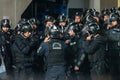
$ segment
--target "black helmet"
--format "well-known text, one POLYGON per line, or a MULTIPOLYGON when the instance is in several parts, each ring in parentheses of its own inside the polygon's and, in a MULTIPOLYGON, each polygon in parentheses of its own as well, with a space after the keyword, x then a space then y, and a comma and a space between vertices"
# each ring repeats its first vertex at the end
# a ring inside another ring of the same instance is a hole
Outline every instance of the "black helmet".
POLYGON ((100 28, 98 24, 96 23, 89 23, 88 26, 88 32, 91 34, 97 34, 98 33, 100 28))
POLYGON ((58 21, 61 22, 66 22, 67 21, 66 16, 65 14, 62 14, 58 16, 58 21))
POLYGON ((45 18, 45 23, 49 21, 52 22, 54 22, 54 18, 52 16, 46 15, 45 18))
POLYGON ((82 14, 83 13, 77 12, 76 11, 75 16, 81 16, 82 14))
POLYGON ((40 24, 39 23, 39 21, 37 19, 33 18, 31 18, 28 22, 33 25, 35 24, 36 25, 40 24))
POLYGON ((86 10, 87 14, 90 14, 96 11, 94 8, 90 8, 92 9, 88 9, 87 12, 86 10))
POLYGON ((17 24, 17 25, 15 28, 16 33, 17 31, 21 31, 22 25, 21 24, 17 24))
POLYGON ((79 33, 81 29, 79 28, 81 27, 77 25, 79 24, 73 24, 69 26, 68 31, 71 30, 72 30, 76 33, 79 33))
POLYGON ((107 16, 105 15, 109 16, 111 12, 109 9, 106 8, 102 10, 101 13, 102 16, 107 16))
POLYGON ((94 11, 91 15, 94 17, 100 17, 100 13, 98 11, 94 11))
POLYGON ((27 22, 21 25, 21 32, 25 33, 26 32, 32 32, 32 26, 28 23, 27 22))
POLYGON ((27 19, 23 18, 20 20, 19 21, 16 27, 15 26, 15 31, 21 31, 22 25, 27 23, 29 21, 27 19))
POLYGON ((101 14, 103 14, 107 12, 111 12, 109 9, 105 8, 101 11, 101 14))
POLYGON ((57 26, 53 25, 52 26, 50 30, 50 37, 55 39, 56 38, 60 38, 60 31, 57 26))
POLYGON ((119 16, 120 18, 119 14, 115 13, 111 13, 110 16, 110 21, 119 21, 119 16))
POLYGON ((93 17, 92 15, 88 15, 87 17, 86 15, 85 22, 87 23, 96 22, 96 21, 93 17))
POLYGON ((1 22, 1 29, 2 27, 6 27, 10 28, 10 20, 8 19, 2 19, 1 22))
POLYGON ((113 7, 110 9, 112 13, 116 13, 117 12, 117 8, 113 7))

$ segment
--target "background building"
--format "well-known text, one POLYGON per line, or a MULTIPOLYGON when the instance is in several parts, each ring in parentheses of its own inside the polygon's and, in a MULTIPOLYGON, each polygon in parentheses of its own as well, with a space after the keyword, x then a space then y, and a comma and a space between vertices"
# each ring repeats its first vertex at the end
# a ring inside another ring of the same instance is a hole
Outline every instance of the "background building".
POLYGON ((42 15, 47 14, 54 15, 56 17, 59 13, 63 12, 69 14, 70 11, 68 10, 73 9, 80 9, 82 12, 82 9, 90 8, 94 8, 99 11, 100 11, 104 8, 106 8, 117 7, 120 1, 120 0, 0 0, 0 19, 4 18, 6 17, 11 19, 13 28, 14 28, 14 27, 18 21, 22 18, 26 18, 37 17, 39 19, 41 19, 42 15))

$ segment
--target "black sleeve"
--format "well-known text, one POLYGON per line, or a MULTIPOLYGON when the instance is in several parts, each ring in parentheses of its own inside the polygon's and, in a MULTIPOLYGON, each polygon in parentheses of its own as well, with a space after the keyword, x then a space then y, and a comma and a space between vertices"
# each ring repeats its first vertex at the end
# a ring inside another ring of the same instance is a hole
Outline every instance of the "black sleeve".
POLYGON ((84 49, 85 53, 90 54, 94 54, 95 51, 99 48, 99 44, 100 42, 99 38, 96 38, 91 41, 86 40, 85 44, 85 48, 84 49))
POLYGON ((85 54, 83 50, 82 49, 79 53, 77 60, 76 65, 80 67, 80 66, 83 62, 85 58, 86 55, 85 54))
POLYGON ((76 60, 77 58, 76 63, 75 65, 80 67, 80 66, 83 62, 85 58, 86 55, 85 54, 83 47, 83 40, 84 42, 83 38, 79 40, 79 45, 78 46, 79 50, 77 54, 79 55, 77 57, 76 60))
POLYGON ((49 53, 49 43, 47 42, 42 42, 37 50, 37 55, 42 56, 40 55, 44 55, 47 56, 49 53))

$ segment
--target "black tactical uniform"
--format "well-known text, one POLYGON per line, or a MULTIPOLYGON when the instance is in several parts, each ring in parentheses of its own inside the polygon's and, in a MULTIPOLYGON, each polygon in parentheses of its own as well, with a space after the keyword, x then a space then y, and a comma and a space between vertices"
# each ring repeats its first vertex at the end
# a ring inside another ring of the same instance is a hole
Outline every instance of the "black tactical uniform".
POLYGON ((45 36, 49 34, 50 34, 51 27, 53 26, 54 22, 55 19, 51 16, 45 16, 45 26, 44 24, 45 28, 44 32, 45 36))
POLYGON ((77 61, 79 54, 79 48, 80 50, 79 46, 80 48, 79 40, 80 36, 77 34, 80 30, 79 27, 74 24, 75 25, 70 25, 68 29, 69 39, 65 41, 66 43, 65 53, 66 67, 66 72, 68 80, 79 80, 80 76, 79 71, 75 71, 74 68, 76 64, 77 66, 77 61), (70 40, 70 41, 68 44, 67 41, 70 40))
POLYGON ((90 63, 91 70, 90 68, 91 79, 94 80, 104 80, 104 77, 103 77, 105 70, 105 63, 104 59, 105 51, 105 43, 104 38, 103 38, 98 34, 99 26, 95 23, 90 23, 89 25, 88 23, 88 28, 89 36, 90 36, 92 37, 88 40, 86 37, 84 52, 88 54, 88 58, 90 63))
MULTIPOLYGON (((66 76, 65 78, 65 69, 64 64, 65 66, 64 55, 64 45, 63 41, 59 40, 60 36, 59 35, 60 32, 57 30, 53 28, 52 27, 50 34, 50 41, 48 42, 42 42, 39 48, 38 49, 38 55, 44 55, 45 57, 46 66, 46 70, 47 70, 45 74, 45 80, 65 80, 66 76)), ((47 38, 46 36, 45 40, 47 38)))
POLYGON ((31 43, 28 38, 31 34, 32 28, 30 24, 28 23, 24 23, 26 24, 22 24, 21 32, 22 30, 21 34, 16 36, 15 39, 15 40, 12 46, 13 60, 13 62, 14 66, 13 64, 14 72, 14 80, 32 80, 29 78, 33 78, 32 75, 33 70, 32 72, 33 58, 33 54, 31 54, 31 50, 33 49, 31 49, 33 45, 32 41, 31 43), (29 36, 26 36, 25 33, 27 33, 28 31, 29 35, 29 36))
POLYGON ((42 56, 38 56, 37 54, 37 50, 39 46, 39 44, 44 40, 40 37, 43 36, 43 31, 38 31, 38 28, 42 26, 39 26, 39 24, 40 24, 38 20, 34 18, 31 18, 29 21, 32 26, 33 31, 32 32, 31 36, 30 37, 30 42, 33 42, 34 43, 32 47, 31 53, 34 54, 34 60, 33 65, 34 75, 34 79, 37 80, 41 78, 42 79, 44 71, 43 66, 44 68, 44 58, 42 54, 42 56))
MULTIPOLYGON (((113 27, 109 29, 106 33, 106 35, 108 39, 107 43, 108 45, 108 49, 109 63, 110 72, 112 77, 112 80, 119 80, 120 78, 120 27, 117 23, 116 25, 112 26, 113 27)), ((116 21, 119 22, 119 18, 117 14, 111 13, 113 14, 109 14, 111 15, 110 18, 111 23, 112 21, 116 21)))
POLYGON ((57 24, 61 34, 60 33, 61 36, 60 37, 63 41, 65 38, 66 31, 67 25, 67 19, 65 14, 62 14, 58 16, 58 20, 57 24))
POLYGON ((101 35, 103 35, 104 37, 106 30, 107 32, 107 27, 110 23, 109 16, 110 14, 110 10, 108 9, 104 9, 103 11, 102 9, 101 18, 101 23, 100 21, 101 25, 100 30, 101 35))
POLYGON ((12 42, 12 36, 11 38, 12 35, 10 31, 10 23, 9 19, 4 19, 1 21, 1 25, 0 38, 0 43, 1 53, 3 57, 5 64, 7 73, 8 73, 12 74, 10 73, 12 69, 12 58, 11 47, 10 49, 12 42), (6 29, 8 30, 5 30, 6 29))

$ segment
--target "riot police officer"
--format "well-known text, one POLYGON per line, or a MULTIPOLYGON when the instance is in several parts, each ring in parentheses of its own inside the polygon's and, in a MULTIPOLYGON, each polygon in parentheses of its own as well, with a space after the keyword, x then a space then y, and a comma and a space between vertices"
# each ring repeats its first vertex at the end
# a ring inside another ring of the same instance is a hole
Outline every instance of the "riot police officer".
POLYGON ((65 38, 66 31, 67 27, 67 21, 68 23, 67 18, 68 17, 64 14, 62 14, 58 16, 58 27, 60 31, 61 35, 61 39, 64 40, 65 38))
POLYGON ((106 8, 101 11, 101 15, 102 21, 107 22, 108 18, 109 20, 109 14, 112 12, 108 9, 106 8))
POLYGON ((39 48, 38 49, 38 55, 44 55, 45 57, 45 58, 46 66, 45 64, 46 69, 45 76, 45 80, 65 80, 66 78, 65 72, 65 68, 64 64, 65 66, 64 55, 64 43, 61 39, 60 41, 60 32, 54 24, 51 28, 49 35, 46 36, 48 37, 45 37, 44 41, 41 43, 39 48))
POLYGON ((105 63, 104 59, 105 51, 105 41, 103 37, 99 35, 99 34, 98 32, 100 28, 99 27, 97 23, 89 23, 88 26, 87 34, 88 34, 86 38, 85 42, 84 46, 85 44, 84 51, 87 55, 88 53, 88 57, 90 64, 90 71, 91 79, 94 80, 104 80, 104 77, 103 76, 105 72, 105 63))
POLYGON ((110 24, 109 16, 111 12, 110 11, 110 10, 105 8, 105 9, 102 10, 101 15, 101 24, 100 33, 103 35, 105 35, 106 30, 107 32, 108 27, 110 24))
POLYGON ((67 26, 67 18, 65 14, 62 14, 58 16, 58 25, 62 34, 66 33, 65 32, 65 30, 67 26))
POLYGON ((22 24, 26 23, 28 20, 24 18, 23 18, 20 20, 19 21, 16 26, 14 30, 14 36, 21 33, 22 24))
POLYGON ((78 75, 80 74, 76 73, 78 72, 74 70, 75 62, 77 58, 79 49, 78 45, 79 47, 79 35, 76 33, 79 33, 80 30, 78 26, 74 25, 70 25, 67 31, 68 31, 69 38, 65 41, 66 45, 65 49, 65 53, 66 67, 66 72, 68 80, 79 80, 78 75))
POLYGON ((38 28, 41 27, 40 24, 39 20, 35 19, 37 18, 32 18, 28 21, 31 25, 33 30, 32 29, 32 33, 30 37, 30 41, 34 42, 33 47, 31 53, 34 54, 34 60, 33 65, 34 75, 34 79, 36 80, 40 78, 42 79, 43 76, 42 76, 44 73, 44 67, 43 69, 44 65, 44 57, 42 56, 37 56, 37 50, 39 46, 39 44, 44 40, 40 38, 42 37, 40 36, 43 36, 43 31, 39 31, 38 28))
POLYGON ((31 80, 33 74, 32 71, 33 73, 32 69, 33 59, 33 54, 31 53, 32 47, 34 43, 30 41, 29 42, 29 38, 32 32, 32 26, 28 23, 27 22, 23 24, 22 23, 21 34, 17 35, 15 38, 15 40, 13 44, 11 49, 12 49, 13 56, 13 60, 14 64, 13 62, 14 74, 14 80, 31 80))
POLYGON ((1 53, 3 57, 5 64, 7 73, 10 74, 11 74, 12 66, 12 55, 10 47, 12 43, 12 35, 10 31, 10 26, 11 28, 10 21, 9 19, 2 19, 1 21, 1 25, 0 38, 0 43, 1 53))
POLYGON ((48 33, 49 35, 49 33, 51 29, 51 28, 55 22, 55 19, 51 16, 47 16, 49 15, 45 16, 45 20, 44 24, 45 28, 45 37, 48 33))
POLYGON ((72 24, 74 25, 75 24, 79 26, 80 30, 81 31, 83 27, 82 22, 82 13, 78 12, 76 12, 74 16, 74 20, 72 24))
POLYGON ((112 80, 119 80, 120 78, 120 61, 119 63, 120 59, 120 23, 119 16, 120 18, 119 14, 115 13, 111 13, 110 16, 110 20, 111 26, 107 32, 106 33, 107 39, 108 49, 109 63, 110 71, 112 78, 112 80))
POLYGON ((32 18, 29 20, 27 21, 32 25, 33 31, 33 33, 37 33, 36 32, 38 28, 40 23, 38 19, 34 18, 32 18))

